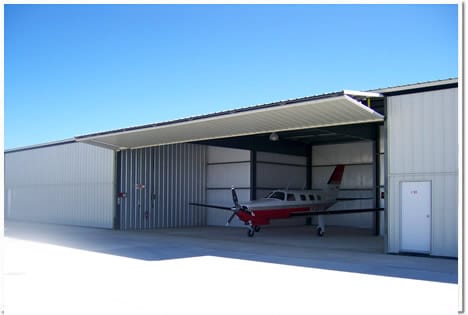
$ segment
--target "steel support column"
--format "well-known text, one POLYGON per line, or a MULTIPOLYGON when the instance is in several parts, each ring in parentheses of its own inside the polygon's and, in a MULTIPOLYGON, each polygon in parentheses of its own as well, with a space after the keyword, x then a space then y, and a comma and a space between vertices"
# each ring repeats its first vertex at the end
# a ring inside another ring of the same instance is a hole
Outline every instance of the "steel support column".
POLYGON ((115 156, 116 161, 115 162, 115 183, 114 200, 115 204, 113 220, 113 229, 116 230, 120 230, 121 208, 121 197, 119 194, 121 191, 121 162, 122 164, 121 157, 121 151, 117 151, 114 156, 115 156))
POLYGON ((251 150, 250 153, 250 199, 252 200, 256 200, 257 180, 257 153, 255 150, 251 150))

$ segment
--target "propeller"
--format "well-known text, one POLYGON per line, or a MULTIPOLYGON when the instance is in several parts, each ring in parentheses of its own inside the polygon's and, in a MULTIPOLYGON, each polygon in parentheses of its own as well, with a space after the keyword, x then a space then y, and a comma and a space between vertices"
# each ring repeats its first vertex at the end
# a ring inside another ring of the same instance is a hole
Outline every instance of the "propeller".
POLYGON ((226 225, 229 225, 233 219, 239 212, 239 211, 243 211, 248 213, 252 216, 256 215, 245 206, 240 205, 236 191, 233 185, 231 189, 231 190, 233 202, 234 205, 232 207, 217 205, 208 204, 200 203, 189 203, 189 205, 199 206, 213 208, 232 211, 233 212, 231 216, 229 218, 226 223, 226 225))
POLYGON ((234 205, 235 206, 230 209, 234 212, 232 214, 227 221, 226 226, 228 226, 236 215, 241 209, 241 207, 238 201, 238 197, 235 189, 233 185, 231 188, 232 197, 234 205))
POLYGON ((235 212, 233 212, 233 213, 228 220, 226 224, 226 226, 228 226, 236 215, 237 211, 235 212))
POLYGON ((239 211, 243 211, 247 212, 253 216, 254 216, 254 213, 250 211, 249 210, 247 207, 243 206, 241 206, 238 200, 238 198, 236 190, 235 189, 233 185, 231 188, 232 197, 234 205, 231 209, 233 212, 233 213, 229 218, 226 224, 226 226, 230 224, 233 219, 238 213, 239 211))

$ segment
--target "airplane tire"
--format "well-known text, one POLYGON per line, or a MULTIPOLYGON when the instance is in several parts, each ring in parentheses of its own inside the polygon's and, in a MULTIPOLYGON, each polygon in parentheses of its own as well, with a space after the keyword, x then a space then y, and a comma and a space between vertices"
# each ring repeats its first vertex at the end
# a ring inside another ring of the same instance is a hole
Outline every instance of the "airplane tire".
POLYGON ((321 237, 324 235, 324 232, 320 226, 318 229, 317 227, 317 234, 320 238, 321 237))
POLYGON ((261 229, 261 227, 256 225, 255 224, 254 229, 255 232, 259 232, 261 229))
POLYGON ((253 237, 255 232, 253 229, 249 229, 247 234, 248 234, 249 237, 253 237))

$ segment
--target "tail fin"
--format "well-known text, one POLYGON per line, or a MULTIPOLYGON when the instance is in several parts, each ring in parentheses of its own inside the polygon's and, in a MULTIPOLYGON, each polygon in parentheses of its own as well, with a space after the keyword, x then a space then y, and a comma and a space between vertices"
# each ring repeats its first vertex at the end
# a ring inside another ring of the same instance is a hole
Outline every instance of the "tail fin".
POLYGON ((334 170, 327 184, 330 186, 333 186, 333 188, 337 188, 341 183, 344 171, 344 165, 337 165, 334 170))

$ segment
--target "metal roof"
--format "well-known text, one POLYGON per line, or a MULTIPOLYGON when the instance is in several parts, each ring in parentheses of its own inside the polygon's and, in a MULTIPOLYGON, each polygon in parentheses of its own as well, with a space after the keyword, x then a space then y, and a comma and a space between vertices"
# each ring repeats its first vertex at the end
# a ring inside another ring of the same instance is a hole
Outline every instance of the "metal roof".
POLYGON ((382 95, 374 92, 343 91, 333 93, 266 104, 182 119, 128 128, 76 137, 76 140, 117 150, 170 144, 232 137, 282 131, 361 123, 379 122, 383 121, 383 116, 357 100, 372 97, 382 97, 382 95))
POLYGON ((458 86, 458 78, 450 78, 448 79, 416 83, 398 86, 375 89, 370 92, 375 92, 385 94, 383 95, 396 94, 394 93, 403 94, 415 92, 418 92, 422 90, 426 90, 443 89, 458 86))

